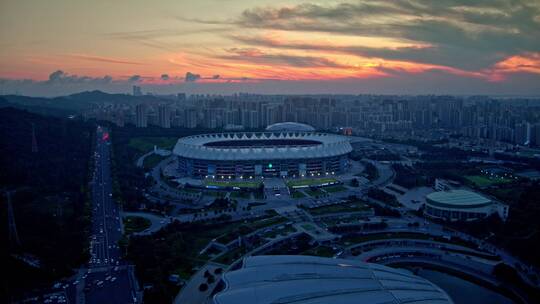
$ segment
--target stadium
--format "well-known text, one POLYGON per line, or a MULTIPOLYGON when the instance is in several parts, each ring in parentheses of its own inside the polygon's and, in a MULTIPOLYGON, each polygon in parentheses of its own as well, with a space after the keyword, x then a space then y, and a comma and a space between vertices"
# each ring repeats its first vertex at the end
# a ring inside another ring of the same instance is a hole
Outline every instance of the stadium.
POLYGON ((283 303, 339 303, 343 304, 354 303, 370 303, 374 304, 393 303, 418 303, 449 304, 453 303, 450 297, 442 290, 434 284, 405 270, 353 260, 325 258, 310 256, 283 256, 256 256, 244 258, 241 263, 224 274, 221 280, 212 292, 213 296, 212 300, 214 304, 226 304, 247 303, 260 304, 283 303))
POLYGON ((426 198, 425 214, 430 217, 443 219, 451 221, 462 220, 472 220, 481 219, 497 212, 501 218, 506 219, 508 212, 508 206, 492 201, 488 198, 473 192, 465 190, 451 190, 449 191, 439 191, 427 195, 426 198))
POLYGON ((207 134, 190 136, 179 139, 173 151, 178 158, 180 173, 192 177, 252 178, 257 176, 270 177, 306 177, 336 174, 346 171, 349 166, 348 155, 352 150, 348 138, 338 135, 308 131, 283 131, 247 132, 207 134))

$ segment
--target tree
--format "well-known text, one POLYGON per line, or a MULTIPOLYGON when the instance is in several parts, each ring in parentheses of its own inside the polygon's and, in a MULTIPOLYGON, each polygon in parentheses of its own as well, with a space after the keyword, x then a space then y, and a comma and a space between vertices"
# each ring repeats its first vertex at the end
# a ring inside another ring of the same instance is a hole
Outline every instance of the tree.
POLYGON ((199 290, 200 292, 204 292, 208 290, 208 285, 205 283, 201 283, 199 286, 199 290))

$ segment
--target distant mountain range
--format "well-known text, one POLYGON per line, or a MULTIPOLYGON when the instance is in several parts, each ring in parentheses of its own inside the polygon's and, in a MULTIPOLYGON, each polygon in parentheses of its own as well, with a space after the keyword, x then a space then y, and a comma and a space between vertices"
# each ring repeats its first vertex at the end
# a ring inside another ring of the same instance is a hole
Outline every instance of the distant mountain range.
POLYGON ((143 103, 161 102, 165 100, 160 97, 149 95, 139 96, 135 96, 124 94, 110 94, 97 90, 93 91, 87 91, 66 96, 51 98, 33 97, 14 95, 6 95, 0 96, 0 107, 12 107, 24 109, 34 112, 50 115, 55 115, 75 114, 89 108, 94 104, 111 103, 115 104, 130 103, 143 103))

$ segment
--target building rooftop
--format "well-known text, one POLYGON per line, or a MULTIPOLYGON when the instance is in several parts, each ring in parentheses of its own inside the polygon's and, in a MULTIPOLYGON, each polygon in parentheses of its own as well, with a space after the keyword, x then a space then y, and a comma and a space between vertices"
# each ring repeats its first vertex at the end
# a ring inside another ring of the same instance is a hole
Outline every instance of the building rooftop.
POLYGON ((446 205, 457 206, 482 206, 491 203, 491 200, 485 197, 474 192, 469 191, 465 190, 450 190, 448 191, 440 191, 429 194, 425 197, 430 200, 434 202, 446 205))
POLYGON ((309 125, 295 122, 280 122, 282 123, 277 123, 267 126, 266 130, 269 131, 295 131, 310 132, 315 131, 315 128, 309 125))
POLYGON ((283 304, 290 303, 301 304, 334 303, 347 304, 368 303, 372 304, 385 303, 453 303, 449 296, 434 284, 405 270, 397 269, 375 264, 366 263, 359 261, 308 256, 257 256, 244 258, 242 267, 237 270, 228 272, 223 275, 224 289, 216 294, 213 299, 215 304, 243 303, 264 304, 283 304))

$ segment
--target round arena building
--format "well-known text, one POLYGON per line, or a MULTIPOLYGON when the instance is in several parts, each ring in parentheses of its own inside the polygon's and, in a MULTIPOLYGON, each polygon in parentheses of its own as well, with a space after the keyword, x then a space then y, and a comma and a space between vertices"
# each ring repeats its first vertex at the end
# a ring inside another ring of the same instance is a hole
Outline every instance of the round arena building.
POLYGON ((447 191, 440 191, 431 193, 426 196, 425 214, 434 218, 439 218, 452 221, 461 220, 474 220, 484 218, 498 211, 499 204, 483 196, 473 192, 465 190, 451 190, 447 191))
POLYGON ((173 151, 178 156, 179 164, 179 170, 187 176, 198 177, 221 176, 235 178, 246 178, 259 176, 270 177, 302 177, 335 174, 346 171, 349 165, 348 154, 353 150, 347 137, 338 135, 314 132, 247 132, 207 134, 190 136, 179 139, 173 151))

